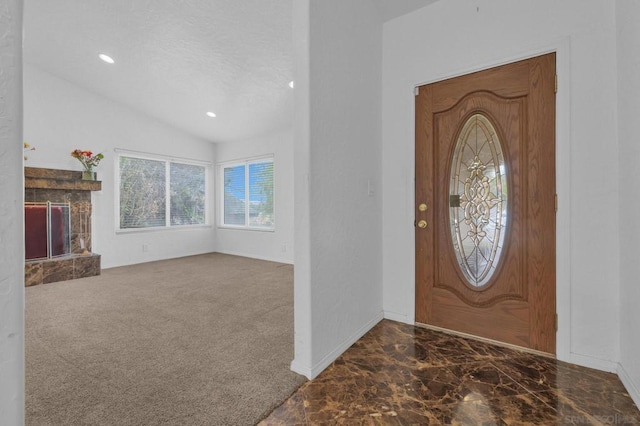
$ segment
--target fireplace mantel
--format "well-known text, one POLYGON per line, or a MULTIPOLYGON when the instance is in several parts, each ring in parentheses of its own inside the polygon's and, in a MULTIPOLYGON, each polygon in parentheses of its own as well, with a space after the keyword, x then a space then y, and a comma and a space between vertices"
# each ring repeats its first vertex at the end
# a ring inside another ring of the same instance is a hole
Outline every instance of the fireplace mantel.
POLYGON ((24 167, 25 189, 50 189, 63 190, 86 191, 101 191, 101 181, 90 181, 81 179, 82 175, 82 171, 76 171, 42 168, 24 167))

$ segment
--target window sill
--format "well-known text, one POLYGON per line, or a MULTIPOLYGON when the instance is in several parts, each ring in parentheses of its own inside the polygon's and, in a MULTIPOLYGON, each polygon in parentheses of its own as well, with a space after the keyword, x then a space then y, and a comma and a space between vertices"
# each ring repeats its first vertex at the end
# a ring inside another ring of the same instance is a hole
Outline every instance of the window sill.
POLYGON ((263 232, 271 232, 271 233, 275 232, 275 228, 257 228, 242 226, 220 225, 218 225, 217 229, 232 230, 252 231, 263 232))
POLYGON ((134 228, 124 229, 116 229, 115 231, 116 235, 121 235, 137 233, 163 232, 186 231, 186 230, 213 229, 212 225, 182 225, 184 226, 162 227, 134 228))

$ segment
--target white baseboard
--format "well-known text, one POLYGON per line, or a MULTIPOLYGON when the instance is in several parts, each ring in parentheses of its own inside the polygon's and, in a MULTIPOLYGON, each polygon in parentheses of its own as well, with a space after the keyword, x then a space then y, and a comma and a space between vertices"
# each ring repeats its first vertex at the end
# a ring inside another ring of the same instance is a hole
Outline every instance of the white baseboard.
POLYGON ((294 359, 291 363, 290 366, 291 371, 296 372, 294 373, 300 374, 310 379, 312 378, 312 372, 311 368, 307 367, 304 366, 300 364, 294 359))
POLYGON ((384 314, 384 318, 390 320, 403 323, 406 324, 413 325, 414 323, 415 322, 409 320, 407 315, 406 314, 402 314, 390 311, 384 311, 383 314, 384 314))
POLYGON ((631 377, 627 372, 624 367, 620 362, 618 366, 617 372, 620 379, 629 394, 635 403, 637 407, 640 407, 640 383, 634 383, 631 377))
POLYGON ((369 321, 361 327, 341 344, 328 354, 319 362, 311 368, 311 379, 316 377, 352 345, 384 318, 383 312, 379 312, 369 321))
POLYGON ((293 261, 289 259, 277 258, 278 257, 261 256, 244 253, 229 251, 224 251, 216 250, 217 253, 243 257, 280 263, 289 264, 293 265, 293 261))
POLYGON ((341 355, 352 345, 384 318, 383 312, 379 312, 369 321, 361 327, 354 333, 350 337, 346 339, 333 350, 325 356, 324 356, 322 360, 311 367, 301 365, 294 360, 292 362, 290 367, 292 371, 305 376, 311 380, 316 377, 341 355))
POLYGON ((613 373, 617 373, 618 369, 618 363, 612 361, 596 358, 574 353, 571 353, 568 362, 585 367, 591 368, 599 370, 613 373))

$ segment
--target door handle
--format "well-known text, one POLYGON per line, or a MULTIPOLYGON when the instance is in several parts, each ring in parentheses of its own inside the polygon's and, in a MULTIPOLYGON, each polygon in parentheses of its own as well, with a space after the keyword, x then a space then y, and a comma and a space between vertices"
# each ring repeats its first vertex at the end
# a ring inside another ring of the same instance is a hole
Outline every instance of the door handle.
POLYGON ((417 226, 422 229, 423 229, 427 227, 427 222, 425 220, 421 220, 417 222, 417 226))

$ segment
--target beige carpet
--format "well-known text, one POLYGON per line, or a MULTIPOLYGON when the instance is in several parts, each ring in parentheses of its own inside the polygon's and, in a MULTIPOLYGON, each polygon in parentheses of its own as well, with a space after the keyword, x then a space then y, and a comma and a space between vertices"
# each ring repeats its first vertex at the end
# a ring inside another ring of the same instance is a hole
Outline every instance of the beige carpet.
POLYGON ((219 254, 202 255, 104 270, 101 276, 26 288, 26 425, 250 425, 258 421, 293 392, 306 379, 289 371, 289 364, 293 357, 293 268, 288 265, 219 254))

